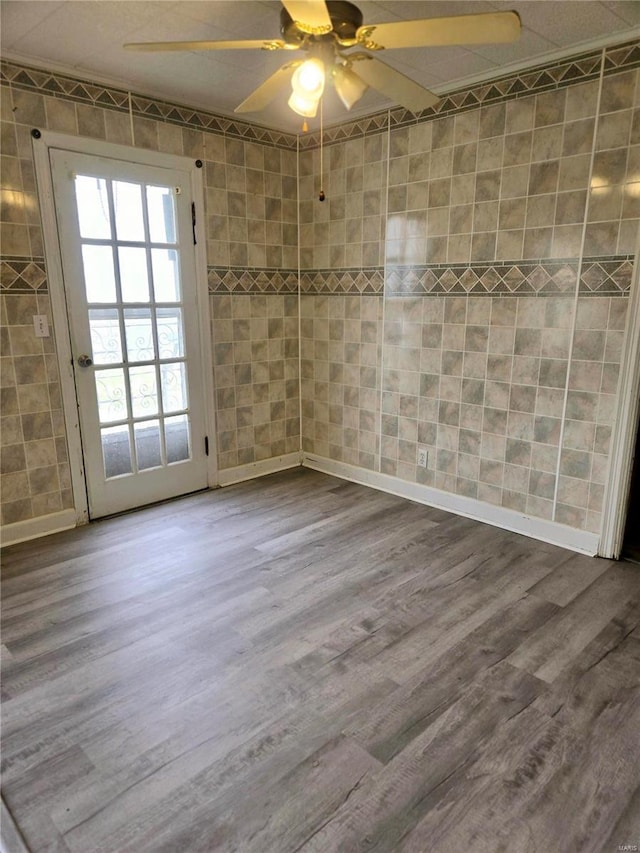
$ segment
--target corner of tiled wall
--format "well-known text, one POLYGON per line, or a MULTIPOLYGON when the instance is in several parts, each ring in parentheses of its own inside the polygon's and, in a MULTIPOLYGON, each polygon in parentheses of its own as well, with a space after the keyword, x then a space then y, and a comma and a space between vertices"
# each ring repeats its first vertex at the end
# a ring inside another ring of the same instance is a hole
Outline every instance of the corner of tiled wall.
POLYGON ((297 153, 295 148, 271 147, 253 141, 215 137, 206 143, 206 175, 209 244, 208 248, 219 467, 227 469, 299 451, 300 437, 298 355, 298 273, 297 153))
POLYGON ((399 109, 379 118, 375 127, 357 121, 325 135, 323 182, 338 193, 319 208, 311 191, 320 184, 317 138, 301 154, 302 338, 303 448, 308 452, 595 533, 599 531, 621 349, 640 208, 638 53, 636 44, 606 50, 600 88, 601 51, 448 96, 434 110, 418 118, 399 109), (348 361, 355 356, 342 327, 330 324, 333 316, 347 328, 347 299, 358 299, 378 325, 365 333, 378 342, 377 359, 357 376, 348 361), (361 246, 342 254, 344 236, 342 194, 346 163, 357 177, 348 204, 363 213, 362 231, 351 231, 361 246), (359 433, 374 451, 359 461, 351 405, 363 395, 374 405, 358 423, 375 424, 372 435, 359 433), (427 468, 417 466, 417 449, 427 450, 427 468), (367 254, 366 239, 379 240, 378 254, 367 254), (365 144, 346 153, 359 135, 365 144), (336 347, 331 335, 343 335, 336 347), (348 374, 348 395, 342 383, 348 374))

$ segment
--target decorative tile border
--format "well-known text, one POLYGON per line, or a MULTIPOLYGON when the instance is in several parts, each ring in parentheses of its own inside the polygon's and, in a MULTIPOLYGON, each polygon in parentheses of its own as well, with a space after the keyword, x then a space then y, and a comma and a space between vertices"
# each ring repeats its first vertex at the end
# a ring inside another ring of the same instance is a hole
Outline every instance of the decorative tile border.
MULTIPOLYGON (((373 114, 353 121, 326 128, 323 135, 324 145, 386 131, 388 124, 393 128, 408 126, 477 108, 483 106, 554 90, 595 79, 599 76, 602 57, 602 49, 514 74, 496 78, 471 88, 466 88, 445 94, 435 106, 416 114, 401 107, 373 114)), ((640 43, 638 40, 605 49, 604 75, 640 67, 640 43)), ((317 148, 320 143, 320 133, 316 132, 300 137, 300 150, 317 148)))
MULTIPOLYGON (((579 263, 576 258, 556 261, 524 261, 502 262, 493 264, 400 266, 387 267, 385 280, 383 268, 302 271, 301 276, 301 292, 308 293, 333 295, 383 293, 389 296, 444 296, 448 295, 517 296, 525 295, 542 296, 561 295, 572 296, 575 292, 579 263)), ((579 293, 584 296, 627 296, 630 290, 633 261, 631 255, 602 258, 588 258, 583 261, 579 293)))
POLYGON ((239 267, 218 267, 208 266, 208 289, 210 294, 295 294, 298 290, 298 274, 296 270, 261 269, 247 269, 239 267))
POLYGON ((131 110, 133 115, 266 144, 273 147, 295 150, 297 146, 297 136, 207 111, 152 98, 58 73, 21 65, 5 60, 0 63, 0 83, 8 84, 17 89, 32 91, 45 95, 127 113, 131 110))
MULTIPOLYGON (((247 269, 239 267, 208 267, 208 290, 210 294, 297 294, 299 280, 301 293, 346 295, 379 294, 398 296, 462 294, 471 295, 570 295, 574 294, 579 264, 577 258, 553 261, 519 261, 469 265, 461 264, 387 267, 386 275, 383 267, 303 270, 298 278, 297 270, 247 269)), ((580 281, 580 295, 628 296, 631 287, 633 255, 584 258, 580 281)), ((46 293, 48 288, 44 258, 21 258, 5 256, 0 261, 0 291, 6 293, 46 293)))
POLYGON ((320 269, 301 271, 300 284, 302 293, 324 293, 340 295, 349 294, 382 294, 384 287, 384 269, 380 267, 365 268, 320 269))
POLYGON ((30 258, 6 256, 0 259, 0 292, 13 294, 24 293, 32 294, 36 292, 43 293, 47 292, 47 278, 44 258, 30 258))
POLYGON ((411 268, 403 267, 388 268, 385 289, 386 294, 395 296, 412 295, 524 295, 574 294, 579 266, 576 260, 555 262, 533 262, 529 261, 506 263, 461 265, 430 265, 411 268))
MULTIPOLYGON (((296 270, 225 268, 208 266, 208 290, 210 294, 231 293, 263 294, 298 293, 298 274, 296 270)), ((0 259, 0 292, 13 294, 26 293, 47 293, 48 287, 44 258, 30 258, 5 256, 0 259)))
POLYGON ((584 259, 580 282, 580 292, 581 296, 595 295, 628 296, 630 292, 634 262, 634 256, 616 256, 584 259))
POLYGON ((607 75, 625 69, 640 67, 640 41, 636 39, 622 44, 609 47, 605 49, 604 75, 607 75))

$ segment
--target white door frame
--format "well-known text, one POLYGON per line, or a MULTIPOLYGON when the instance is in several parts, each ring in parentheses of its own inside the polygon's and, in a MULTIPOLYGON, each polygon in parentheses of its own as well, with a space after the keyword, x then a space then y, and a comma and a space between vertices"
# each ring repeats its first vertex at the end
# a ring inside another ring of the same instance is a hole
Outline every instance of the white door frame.
POLYGON ((612 430, 609 469, 604 498, 601 538, 598 554, 603 557, 618 559, 622 550, 632 472, 629 462, 633 455, 638 428, 640 388, 640 229, 639 231, 635 257, 621 360, 616 408, 612 430))
POLYGON ((61 386, 64 419, 68 446, 72 489, 77 524, 85 524, 89 521, 84 465, 73 368, 71 344, 49 154, 50 147, 139 164, 189 172, 192 199, 195 204, 198 240, 195 246, 196 293, 198 307, 200 340, 205 398, 205 431, 209 438, 209 454, 207 462, 209 487, 216 486, 218 477, 211 339, 206 256, 206 223, 204 207, 203 170, 190 158, 151 151, 49 131, 42 131, 40 137, 33 139, 34 162, 42 221, 46 269, 61 386))

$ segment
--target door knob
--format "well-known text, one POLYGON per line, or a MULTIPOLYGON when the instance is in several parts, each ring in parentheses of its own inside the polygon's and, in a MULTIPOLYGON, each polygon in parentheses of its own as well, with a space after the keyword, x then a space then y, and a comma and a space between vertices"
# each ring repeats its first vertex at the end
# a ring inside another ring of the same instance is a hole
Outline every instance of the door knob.
POLYGON ((88 355, 84 354, 77 357, 77 364, 81 367, 85 368, 91 366, 93 363, 93 359, 88 355))

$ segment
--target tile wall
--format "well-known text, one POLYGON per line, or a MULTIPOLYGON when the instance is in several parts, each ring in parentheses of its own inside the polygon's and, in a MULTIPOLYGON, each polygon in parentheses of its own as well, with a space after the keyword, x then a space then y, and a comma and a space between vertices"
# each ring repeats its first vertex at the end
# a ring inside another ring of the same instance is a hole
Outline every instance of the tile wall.
POLYGON ((0 209, 2 329, 2 502, 2 524, 24 521, 72 506, 54 339, 35 339, 31 315, 51 314, 33 164, 31 131, 34 127, 201 159, 204 170, 208 272, 217 404, 217 450, 220 469, 299 450, 298 308, 297 303, 297 156, 296 138, 178 106, 154 101, 37 70, 2 63, 2 204, 0 209))
POLYGON ((298 322, 298 297, 295 293, 262 295, 216 294, 211 296, 212 335, 214 343, 214 354, 219 464, 222 469, 243 465, 298 451, 300 443, 298 322))
POLYGON ((0 472, 2 476, 2 519, 5 524, 60 511, 73 506, 58 370, 53 338, 35 338, 32 318, 33 314, 51 314, 48 293, 33 291, 2 296, 0 323, 0 438, 0 472))
POLYGON ((380 423, 379 418, 382 336, 382 300, 379 296, 367 295, 320 294, 301 297, 301 377, 303 450, 373 470, 377 469, 380 450, 380 423))
POLYGON ((622 341, 640 213, 640 50, 637 45, 606 52, 603 79, 599 77, 602 55, 591 55, 522 79, 511 78, 455 96, 419 121, 398 110, 374 126, 357 122, 325 135, 324 174, 320 177, 319 139, 305 141, 300 158, 303 447, 306 451, 588 531, 599 532, 622 341), (416 466, 419 446, 428 450, 427 469, 416 466), (314 197, 323 182, 327 200, 321 204, 314 197), (347 208, 361 218, 350 223, 347 208))

